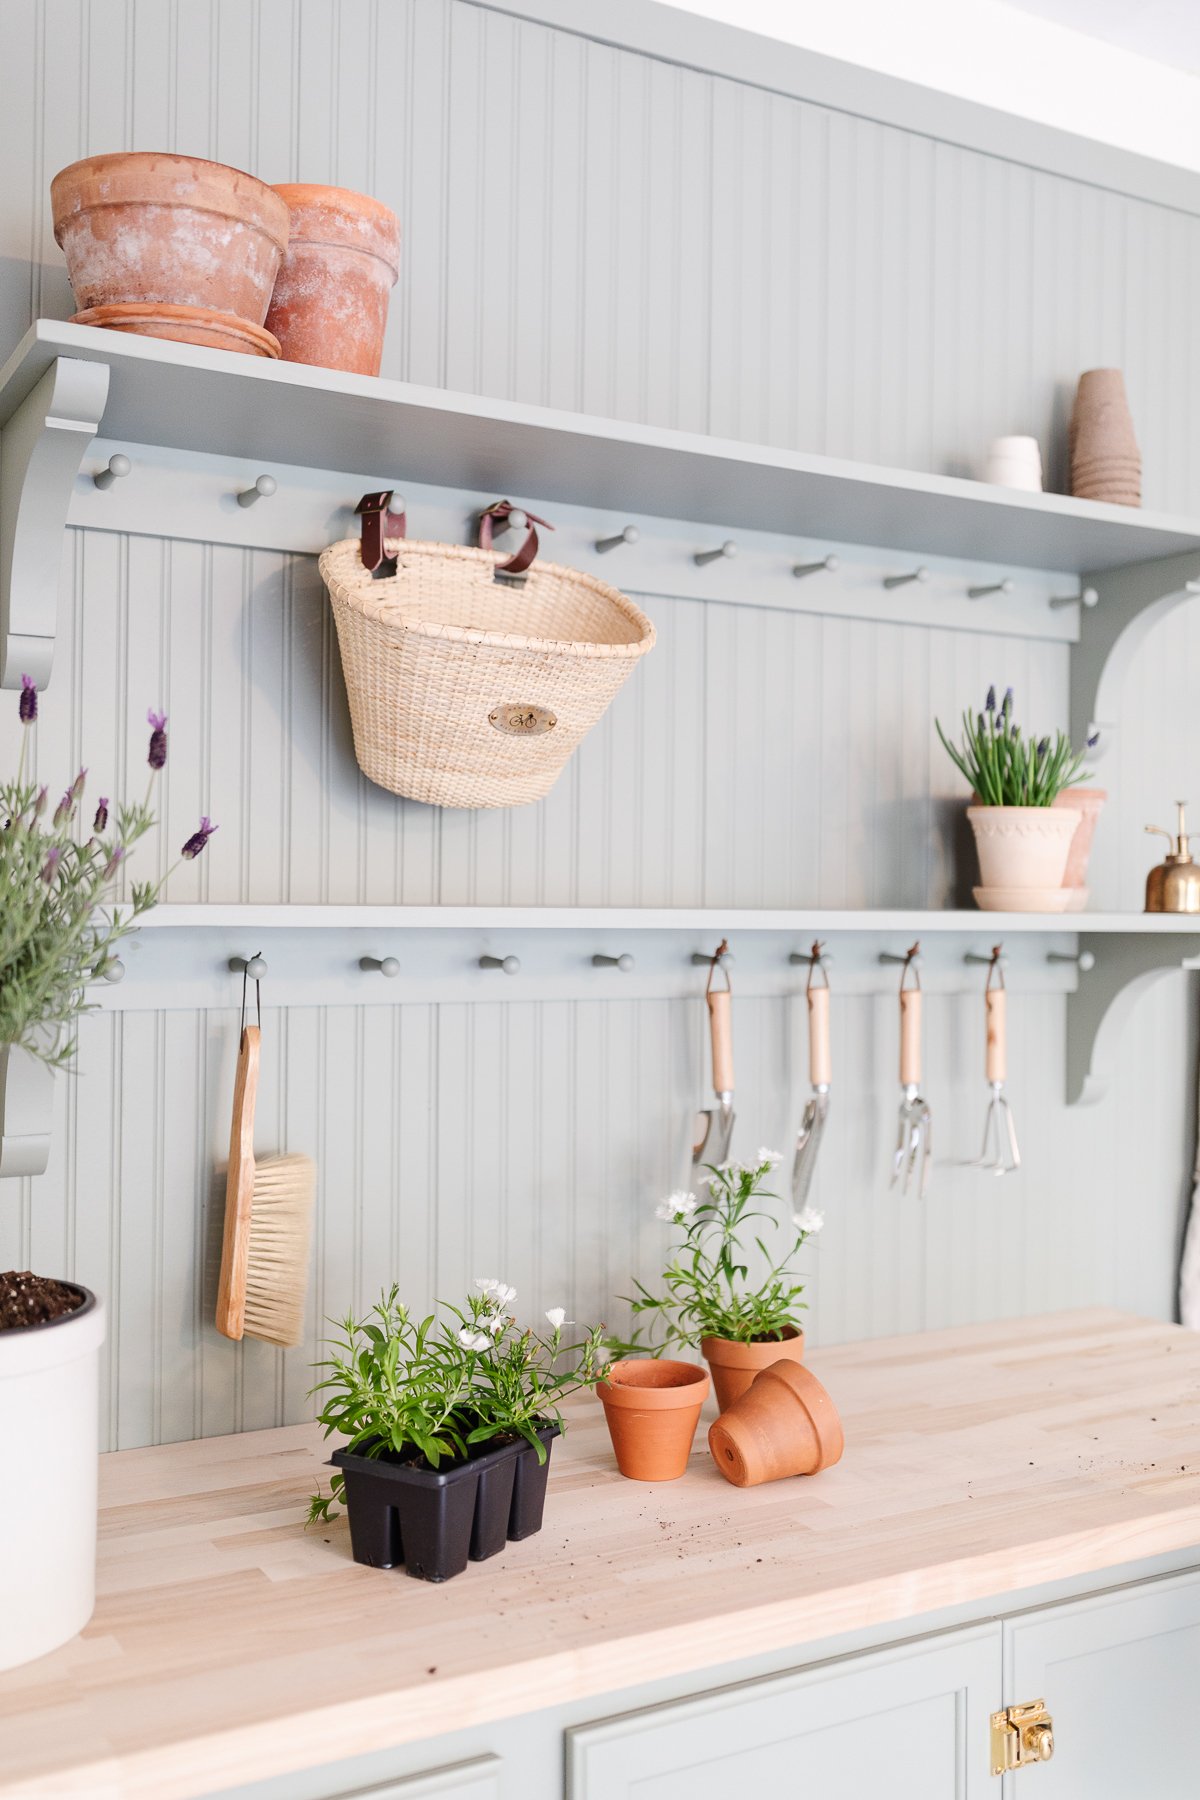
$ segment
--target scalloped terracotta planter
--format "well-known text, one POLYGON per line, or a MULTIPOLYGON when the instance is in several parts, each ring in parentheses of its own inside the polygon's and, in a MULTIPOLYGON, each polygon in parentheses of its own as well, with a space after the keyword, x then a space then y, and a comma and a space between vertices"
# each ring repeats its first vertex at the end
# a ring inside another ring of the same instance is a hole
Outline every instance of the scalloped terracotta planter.
POLYGON ((1071 844, 1082 815, 1077 807, 985 806, 968 806, 967 815, 975 835, 982 886, 986 889, 1061 889, 1071 844))
POLYGON ((815 1474, 838 1461, 844 1450, 844 1437, 840 1418, 831 1397, 808 1368, 792 1361, 779 1361, 762 1371, 743 1395, 709 1428, 709 1449, 722 1475, 736 1487, 752 1486, 792 1476, 815 1474))
POLYGON ((783 1338, 753 1342, 745 1342, 715 1337, 702 1337, 700 1349, 710 1369, 718 1405, 723 1412, 738 1400, 762 1370, 781 1360, 792 1360, 798 1363, 803 1360, 805 1343, 803 1330, 789 1326, 783 1338))
POLYGON ((276 281, 266 325, 279 341, 284 359, 372 376, 379 375, 390 295, 399 273, 400 227, 395 214, 378 200, 349 190, 312 184, 286 184, 274 189, 289 210, 290 238, 276 281))
POLYGON ((289 233, 288 207, 272 188, 246 172, 204 159, 161 152, 123 152, 82 159, 59 172, 50 184, 55 237, 64 253, 79 312, 102 306, 192 306, 262 327, 289 233))
POLYGON ((674 1360, 629 1358, 613 1363, 607 1380, 597 1384, 619 1470, 628 1479, 654 1482, 678 1479, 685 1473, 701 1410, 710 1388, 709 1374, 698 1365, 674 1360))

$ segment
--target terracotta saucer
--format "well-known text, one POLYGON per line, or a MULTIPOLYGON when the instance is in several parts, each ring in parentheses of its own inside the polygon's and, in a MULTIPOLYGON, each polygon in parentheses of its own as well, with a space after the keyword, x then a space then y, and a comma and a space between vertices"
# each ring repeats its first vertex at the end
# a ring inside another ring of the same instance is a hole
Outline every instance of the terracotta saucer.
POLYGON ((97 306, 74 315, 70 322, 151 336, 239 353, 278 359, 281 353, 279 342, 271 333, 247 320, 211 309, 163 303, 122 303, 97 306))
POLYGON ((1068 910, 1074 890, 1063 888, 1021 888, 976 886, 972 891, 977 906, 984 911, 1032 913, 1061 913, 1068 910))

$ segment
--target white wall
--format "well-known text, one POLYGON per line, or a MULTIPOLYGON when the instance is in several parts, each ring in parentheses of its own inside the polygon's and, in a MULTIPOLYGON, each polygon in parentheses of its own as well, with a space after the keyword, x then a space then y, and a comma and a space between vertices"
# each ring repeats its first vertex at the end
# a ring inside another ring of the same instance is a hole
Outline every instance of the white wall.
POLYGON ((1163 161, 1200 172, 1200 81, 1194 76, 994 0, 792 0, 668 0, 684 11, 726 23, 1163 161))

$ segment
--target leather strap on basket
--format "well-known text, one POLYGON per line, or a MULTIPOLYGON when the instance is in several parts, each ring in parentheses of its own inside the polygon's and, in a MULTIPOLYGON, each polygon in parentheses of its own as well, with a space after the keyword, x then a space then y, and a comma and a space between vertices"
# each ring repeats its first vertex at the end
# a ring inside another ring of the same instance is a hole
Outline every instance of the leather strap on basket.
POLYGON ((393 513, 389 509, 393 489, 363 495, 354 511, 361 517, 361 559, 364 567, 373 573, 392 575, 396 574, 396 558, 385 558, 385 538, 404 538, 406 534, 406 512, 393 513))
POLYGON ((502 527, 507 524, 512 512, 522 510, 528 523, 528 532, 522 545, 508 560, 496 566, 496 573, 516 575, 525 572, 535 560, 539 547, 537 525, 553 531, 554 526, 549 522, 513 505, 505 499, 492 504, 481 513, 479 527, 479 546, 486 551, 493 548, 493 533, 497 523, 502 527))

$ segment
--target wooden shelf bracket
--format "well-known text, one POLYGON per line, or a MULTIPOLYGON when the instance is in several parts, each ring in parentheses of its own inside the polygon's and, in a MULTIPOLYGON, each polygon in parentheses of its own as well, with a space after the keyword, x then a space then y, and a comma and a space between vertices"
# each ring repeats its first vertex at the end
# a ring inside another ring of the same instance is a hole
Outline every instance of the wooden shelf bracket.
POLYGON ((1077 990, 1068 996, 1066 1038, 1067 1104, 1092 1104, 1103 1098, 1109 1085, 1115 1053, 1123 1028, 1140 995, 1152 983, 1175 970, 1200 967, 1200 917, 1194 934, 1152 935, 1096 933, 1086 940, 1095 957, 1095 967, 1080 976, 1077 990))
POLYGON ((56 634, 64 539, 73 487, 84 455, 98 430, 108 396, 110 373, 107 363, 58 356, 0 428, 0 688, 16 688, 26 673, 42 687, 50 680, 56 634))

